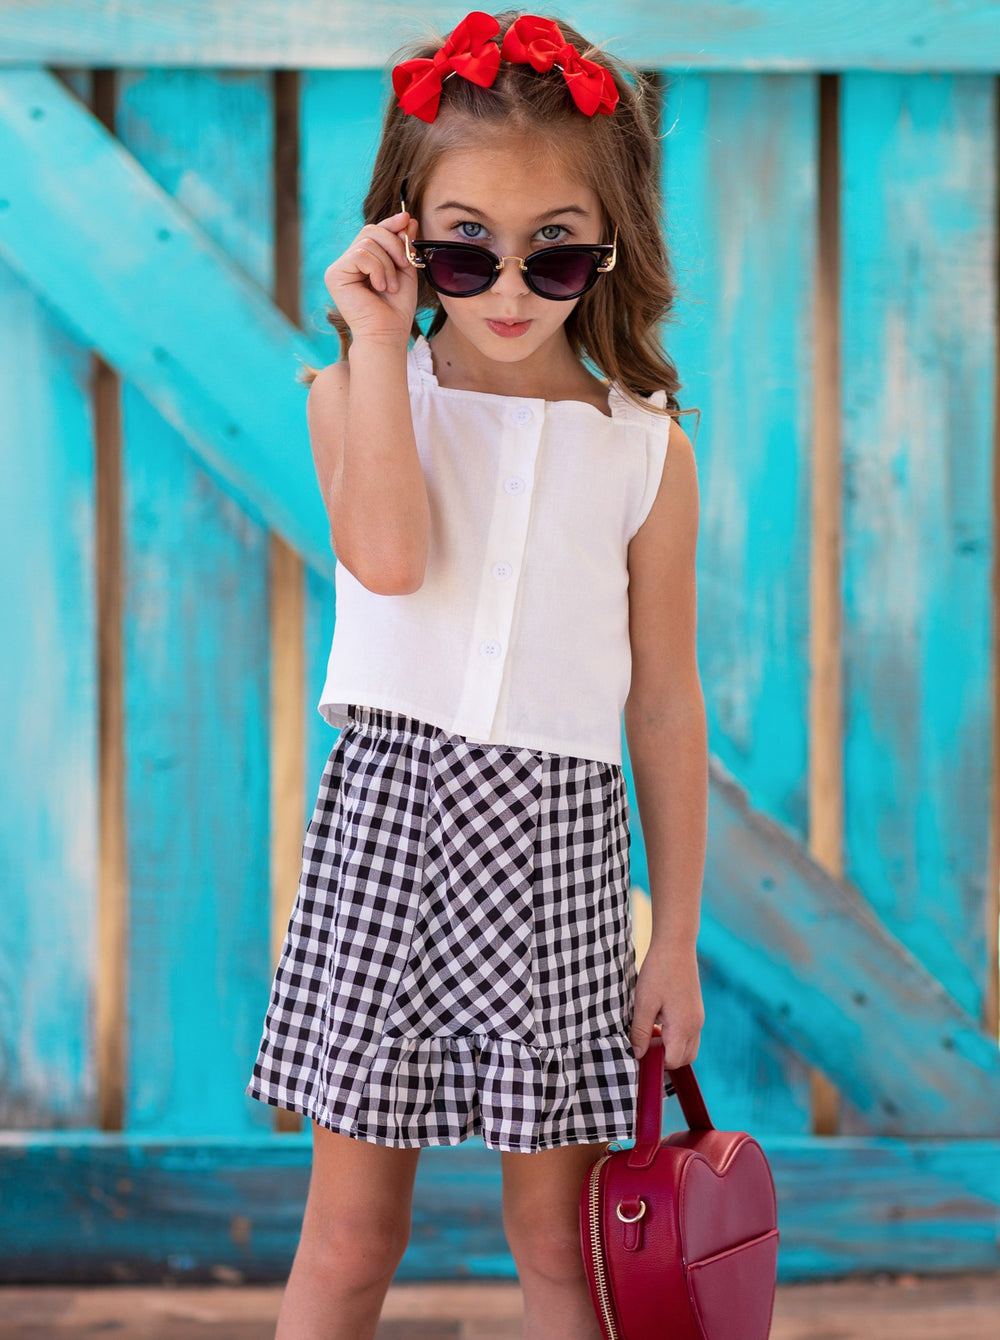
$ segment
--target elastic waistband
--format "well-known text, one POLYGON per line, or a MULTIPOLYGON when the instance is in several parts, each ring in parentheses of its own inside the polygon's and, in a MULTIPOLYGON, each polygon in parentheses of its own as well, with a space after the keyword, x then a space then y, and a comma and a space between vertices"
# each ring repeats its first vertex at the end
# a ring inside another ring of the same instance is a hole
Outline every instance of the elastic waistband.
MULTIPOLYGON (((572 757, 543 750, 509 744, 487 743, 449 732, 445 728, 388 708, 359 704, 348 704, 347 711, 350 724, 343 729, 356 729, 363 733, 387 733, 422 737, 451 744, 462 744, 494 754, 519 757, 525 759, 531 757, 552 763, 572 757)), ((593 770, 611 770, 620 778, 625 778, 620 764, 581 759, 593 770)))
POLYGON ((464 740, 463 736, 451 736, 441 727, 388 708, 365 705, 349 704, 347 709, 351 724, 366 730, 397 732, 433 738, 464 740))

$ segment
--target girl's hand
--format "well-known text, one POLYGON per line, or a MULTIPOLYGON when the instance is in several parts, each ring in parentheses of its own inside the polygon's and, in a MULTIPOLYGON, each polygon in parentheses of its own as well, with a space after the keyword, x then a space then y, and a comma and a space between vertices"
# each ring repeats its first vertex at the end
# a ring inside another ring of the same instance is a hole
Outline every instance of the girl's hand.
POLYGON ((654 1024, 659 1023, 663 1040, 665 1067, 673 1070, 692 1063, 696 1057, 705 1016, 701 993, 696 952, 692 949, 680 952, 658 947, 655 942, 649 946, 637 977, 630 1037, 636 1056, 641 1057, 648 1046, 654 1024))
POLYGON ((365 224, 344 253, 326 269, 324 279, 332 300, 350 328, 354 339, 397 340, 406 345, 415 315, 418 284, 417 270, 407 262, 403 237, 404 232, 414 241, 419 222, 407 212, 401 211, 377 224, 365 224))

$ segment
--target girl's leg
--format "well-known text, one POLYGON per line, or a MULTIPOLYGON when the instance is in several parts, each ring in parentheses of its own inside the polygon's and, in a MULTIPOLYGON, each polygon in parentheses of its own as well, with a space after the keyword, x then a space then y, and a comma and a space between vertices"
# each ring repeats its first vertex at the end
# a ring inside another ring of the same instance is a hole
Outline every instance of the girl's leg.
POLYGON ((373 1340, 387 1289, 408 1243, 412 1221, 412 1196, 420 1148, 400 1149, 359 1140, 313 1123, 313 1163, 300 1238, 280 1308, 275 1340, 373 1340))
POLYGON ((583 1263, 578 1214, 579 1195, 588 1170, 607 1147, 607 1142, 573 1145, 531 1153, 501 1151, 503 1186, 502 1200, 505 1235, 515 1261, 524 1301, 524 1340, 601 1340, 601 1331, 591 1302, 583 1263))

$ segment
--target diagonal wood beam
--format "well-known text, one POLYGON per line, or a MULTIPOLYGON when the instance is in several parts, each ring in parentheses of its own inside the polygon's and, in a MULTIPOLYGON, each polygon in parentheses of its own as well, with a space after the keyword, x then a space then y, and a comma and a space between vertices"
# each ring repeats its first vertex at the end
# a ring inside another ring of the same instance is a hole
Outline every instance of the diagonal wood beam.
POLYGON ((41 68, 0 69, 0 253, 56 310, 82 342, 94 347, 122 376, 133 380, 169 423, 182 433, 207 466, 258 519, 278 532, 320 572, 332 579, 336 565, 311 457, 305 413, 306 390, 294 377, 302 361, 320 366, 334 357, 312 345, 56 77, 41 68))
POLYGON ((918 1136, 995 1135, 1000 1127, 1000 1052, 996 1043, 887 928, 854 885, 831 876, 809 856, 800 839, 752 808, 745 791, 713 757, 703 911, 697 950, 754 999, 768 1028, 830 1077, 871 1123, 873 1134, 918 1136))

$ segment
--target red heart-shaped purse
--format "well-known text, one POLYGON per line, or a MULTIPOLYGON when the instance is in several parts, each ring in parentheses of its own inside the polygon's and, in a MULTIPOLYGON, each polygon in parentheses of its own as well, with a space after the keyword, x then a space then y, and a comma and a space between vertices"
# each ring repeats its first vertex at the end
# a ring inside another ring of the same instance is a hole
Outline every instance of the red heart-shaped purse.
POLYGON ((776 1288, 778 1232, 775 1188, 769 1164, 759 1143, 748 1133, 715 1130, 690 1065, 667 1072, 690 1129, 661 1138, 664 1065, 663 1037, 658 1024, 639 1065, 635 1145, 628 1150, 612 1142, 591 1168, 580 1192, 579 1217, 583 1256, 595 1312, 607 1340, 768 1340, 776 1288))

